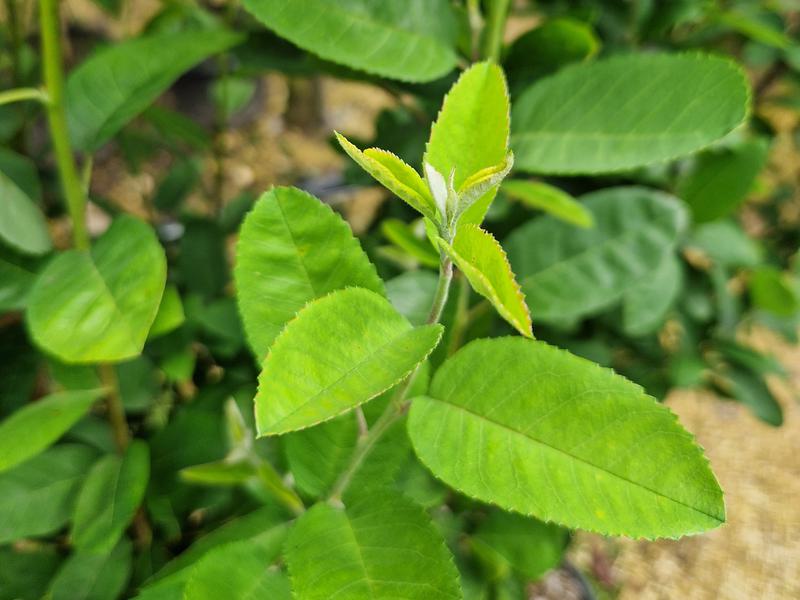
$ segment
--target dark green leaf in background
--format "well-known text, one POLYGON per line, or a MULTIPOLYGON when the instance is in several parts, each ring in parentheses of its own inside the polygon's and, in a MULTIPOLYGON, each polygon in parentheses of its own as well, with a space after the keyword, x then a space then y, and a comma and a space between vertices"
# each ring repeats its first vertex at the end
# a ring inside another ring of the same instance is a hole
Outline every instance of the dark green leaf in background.
POLYGON ((454 12, 448 0, 340 0, 336 2, 321 0, 244 0, 243 6, 270 29, 299 46, 325 59, 374 74, 407 81, 428 81, 444 75, 456 65, 457 56, 453 47, 456 29, 454 12))
POLYGON ((65 561, 51 583, 49 599, 54 600, 116 600, 125 588, 132 570, 132 544, 124 538, 112 551, 103 553, 93 553, 75 552, 65 561))
POLYGON ((594 62, 569 66, 529 87, 513 106, 511 143, 518 169, 531 172, 573 174, 618 171, 671 159, 694 152, 721 138, 742 123, 749 109, 749 91, 744 74, 735 63, 726 58, 700 54, 640 54, 622 55, 594 62))
POLYGON ((0 473, 30 458, 44 450, 53 443, 84 415, 95 401, 102 396, 103 390, 64 391, 53 394, 23 407, 4 420, 0 422, 0 473))
POLYGON ((76 495, 80 485, 96 455, 89 447, 80 445, 58 445, 4 473, 0 474, 0 544, 10 542, 25 537, 33 537, 52 533, 65 525, 71 516, 76 495))
POLYGON ((16 250, 27 254, 40 255, 49 251, 52 247, 45 219, 41 212, 34 202, 12 179, 0 171, 0 239, 16 250))
POLYGON ((574 320, 607 307, 620 299, 628 289, 655 272, 666 255, 672 251, 687 223, 686 211, 677 199, 661 192, 644 188, 625 187, 605 189, 582 196, 581 203, 592 215, 595 225, 592 229, 580 229, 549 216, 533 220, 512 232, 505 244, 511 264, 520 282, 534 321, 554 322, 574 320))
POLYGON ((769 145, 765 139, 755 139, 731 148, 715 149, 705 151, 697 156, 695 165, 679 182, 676 194, 689 205, 694 221, 700 223, 716 220, 733 212, 744 199, 753 186, 756 178, 766 162, 769 145))
POLYGON ((72 143, 80 150, 93 152, 114 136, 120 128, 140 113, 169 88, 180 75, 208 57, 232 47, 244 39, 238 34, 224 30, 172 32, 140 37, 116 43, 95 53, 71 72, 67 82, 66 96, 67 116, 72 143))
POLYGON ((72 541, 76 548, 81 552, 105 553, 115 546, 129 524, 141 502, 148 482, 150 468, 148 447, 143 441, 134 441, 128 448, 123 456, 107 455, 97 462, 88 474, 78 496, 73 519, 72 541))

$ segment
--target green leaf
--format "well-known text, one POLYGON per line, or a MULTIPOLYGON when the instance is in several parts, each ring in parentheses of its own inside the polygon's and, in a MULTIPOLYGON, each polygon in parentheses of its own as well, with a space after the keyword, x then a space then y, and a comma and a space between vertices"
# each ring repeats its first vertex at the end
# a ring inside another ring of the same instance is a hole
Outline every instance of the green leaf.
POLYGON ((217 600, 221 598, 234 598, 238 600, 291 600, 291 593, 288 577, 276 569, 270 567, 270 562, 275 558, 276 550, 271 540, 253 539, 226 544, 209 552, 197 562, 187 580, 183 594, 184 600, 217 600))
POLYGON ((355 443, 358 437, 358 426, 354 414, 345 414, 312 428, 291 433, 284 438, 284 446, 287 459, 298 490, 302 493, 311 497, 322 497, 330 488, 347 465, 355 447, 355 443))
POLYGON ((35 282, 38 265, 38 260, 19 255, 6 248, 0 247, 0 313, 12 310, 20 310, 26 307, 30 290, 35 282))
POLYGON ((436 222, 440 220, 439 214, 431 194, 426 185, 418 173, 401 159, 390 152, 375 148, 369 148, 363 152, 336 131, 336 138, 340 145, 351 158, 365 171, 395 195, 403 200, 423 215, 436 222))
POLYGON ((722 220, 701 225, 692 232, 691 238, 687 241, 686 246, 692 249, 698 249, 708 256, 713 262, 722 267, 753 267, 759 264, 762 260, 763 251, 757 241, 749 237, 738 223, 727 220, 722 220))
POLYGON ((456 18, 448 0, 349 0, 334 3, 323 0, 287 0, 277 3, 270 0, 244 0, 243 6, 266 26, 282 37, 324 59, 388 78, 422 82, 439 78, 455 67, 457 58, 455 51, 456 18))
POLYGON ((415 271, 408 271, 390 280, 386 284, 387 294, 393 306, 414 325, 423 325, 428 318, 437 287, 438 276, 428 270, 419 270, 415 271))
POLYGON ((487 519, 479 525, 474 535, 470 538, 471 544, 479 553, 491 560, 506 563, 527 579, 535 581, 560 563, 567 545, 569 537, 567 530, 555 525, 520 515, 492 509, 487 519))
POLYGON ((568 67, 528 88, 514 105, 511 144, 516 156, 518 169, 531 172, 570 174, 619 171, 671 159, 694 152, 723 137, 743 122, 749 110, 749 90, 743 71, 727 58, 692 53, 676 54, 636 53, 568 67))
POLYGON ((428 325, 415 328, 382 297, 365 289, 351 288, 335 292, 308 305, 286 327, 271 348, 259 377, 259 389, 255 399, 258 435, 274 435, 308 427, 329 419, 369 400, 398 383, 416 367, 436 346, 442 334, 441 325, 428 325))
POLYGON ((472 342, 447 361, 435 375, 428 397, 414 398, 408 421, 409 434, 419 459, 440 479, 471 497, 547 521, 606 534, 648 538, 671 537, 700 532, 719 526, 725 520, 722 493, 701 450, 668 409, 629 381, 590 362, 540 342, 518 338, 496 338, 472 342))
POLYGON ((595 55, 600 47, 600 42, 591 27, 586 23, 568 18, 554 18, 548 20, 541 25, 516 38, 508 50, 503 65, 508 75, 511 86, 515 93, 523 85, 552 72, 556 71, 567 64, 580 61, 595 55))
POLYGON ((149 477, 149 453, 147 445, 141 441, 133 441, 123 456, 107 455, 97 462, 90 471, 79 493, 73 519, 72 541, 75 547, 82 551, 97 553, 105 553, 115 546, 131 521, 144 496, 149 477))
POLYGON ((777 427, 783 424, 783 412, 781 406, 771 392, 761 376, 748 370, 739 368, 734 368, 719 377, 724 391, 743 404, 759 419, 773 426, 777 427))
POLYGON ((732 213, 745 198, 752 188, 757 176, 765 164, 770 146, 765 138, 746 142, 736 147, 705 151, 697 157, 695 165, 679 182, 676 194, 688 204, 695 222, 702 223, 715 220, 732 213))
POLYGON ((132 570, 132 550, 130 542, 126 538, 109 553, 92 553, 76 552, 65 561, 52 582, 48 598, 50 600, 116 600, 126 587, 132 570))
POLYGON ((25 406, 0 423, 0 473, 40 453, 53 443, 83 416, 97 399, 103 395, 103 390, 84 390, 80 391, 70 391, 52 394, 31 404, 25 406))
POLYGON ((676 301, 682 290, 683 278, 681 263, 674 254, 667 254, 655 270, 641 281, 632 287, 625 293, 623 301, 623 329, 629 336, 639 336, 652 333, 658 329, 664 321, 670 309, 676 301))
POLYGON ((85 446, 64 444, 56 446, 6 472, 0 474, 0 544, 11 542, 21 538, 39 536, 52 533, 68 522, 79 486, 96 455, 94 451, 85 446))
POLYGON ((0 171, 0 239, 16 250, 27 254, 40 255, 50 251, 52 247, 46 222, 43 215, 30 197, 11 179, 4 173, 0 171))
POLYGON ((4 547, 0 548, 0 600, 40 599, 44 596, 48 586, 61 561, 61 556, 57 549, 52 547, 43 545, 42 547, 28 547, 22 548, 4 547))
MULTIPOLYGON (((355 413, 347 413, 311 428, 291 433, 282 438, 287 460, 298 490, 312 498, 322 498, 331 488, 347 465, 358 444, 359 432, 355 413)), ((358 494, 368 487, 385 486, 391 483, 397 471, 410 454, 410 445, 405 430, 405 421, 401 419, 387 429, 381 438, 376 441, 372 449, 355 473, 348 489, 358 494)), ((383 412, 394 395, 394 390, 390 390, 363 407, 367 425, 371 427, 383 412)), ((429 377, 428 362, 421 364, 420 371, 411 384, 408 395, 426 394, 429 377)))
POLYGON ((381 230, 385 237, 398 247, 424 266, 435 267, 439 267, 439 256, 423 232, 423 237, 416 236, 412 226, 399 219, 390 218, 384 219, 381 223, 381 230))
POLYGON ((257 358, 263 359, 278 334, 303 306, 310 301, 347 286, 357 286, 384 294, 383 284, 369 260, 345 222, 326 205, 314 197, 295 188, 277 187, 263 195, 243 223, 237 248, 235 275, 239 308, 250 345, 257 358))
POLYGON ((592 215, 595 225, 593 229, 579 229, 548 216, 531 221, 512 232, 504 245, 513 269, 519 280, 534 319, 546 322, 570 321, 602 310, 621 299, 625 291, 655 271, 674 246, 687 221, 685 210, 678 200, 666 194, 645 188, 626 187, 604 189, 581 197, 582 204, 592 215))
POLYGON ((440 244, 467 278, 474 290, 489 300, 501 316, 525 337, 532 337, 531 320, 525 300, 509 264, 504 250, 493 236, 475 225, 468 224, 460 226, 452 246, 440 239, 440 244))
POLYGON ((216 548, 240 541, 258 537, 261 543, 268 539, 272 540, 275 555, 276 557, 283 544, 287 530, 287 525, 284 521, 286 517, 273 506, 265 506, 248 514, 229 521, 216 529, 202 536, 184 551, 162 568, 152 579, 150 583, 154 587, 161 582, 180 580, 185 581, 194 565, 216 548))
POLYGON ((509 180, 502 183, 502 191, 512 198, 518 200, 525 205, 532 208, 539 209, 565 222, 584 228, 591 228, 594 224, 592 214, 579 202, 569 194, 558 188, 542 182, 538 182, 522 180, 509 180))
POLYGON ((127 215, 115 220, 111 227, 94 245, 91 252, 72 250, 60 254, 43 270, 30 294, 27 315, 31 336, 40 347, 67 363, 117 362, 136 356, 141 352, 150 327, 157 313, 166 279, 166 261, 163 250, 151 228, 142 222, 127 215))
POLYGON ((320 503, 301 516, 290 533, 285 552, 295 599, 300 600, 326 600, 333 598, 432 600, 462 597, 458 575, 450 555, 438 533, 423 510, 397 493, 375 491, 365 495, 343 509, 320 503))
POLYGON ((39 180, 37 166, 31 159, 23 155, 16 153, 9 149, 4 147, 0 147, 0 171, 6 175, 23 193, 35 203, 40 203, 42 196, 41 185, 39 180))
MULTIPOLYGON (((432 127, 430 137, 423 160, 446 178, 454 171, 453 185, 456 190, 460 190, 467 179, 482 170, 506 163, 508 151, 509 133, 509 99, 504 76, 500 67, 490 62, 474 64, 460 76, 445 98, 437 119, 432 127)), ((477 223, 481 221, 497 189, 492 189, 476 202, 473 209, 478 211, 480 218, 471 215, 467 222, 477 223)))
POLYGON ((139 37, 112 44, 91 56, 70 73, 66 88, 67 118, 72 142, 78 150, 93 152, 114 136, 123 126, 143 111, 166 90, 182 74, 208 57, 223 51, 242 41, 242 35, 223 30, 186 30, 139 37))
POLYGON ((753 304, 758 308, 782 317, 789 317, 800 311, 800 285, 793 281, 790 275, 770 266, 761 266, 753 271, 748 282, 749 293, 753 304))
POLYGON ((170 332, 182 325, 185 319, 183 307, 178 290, 174 285, 170 284, 165 287, 157 313, 148 333, 148 338, 152 339, 170 332))
POLYGON ((774 20, 770 19, 772 13, 759 9, 759 2, 752 5, 742 4, 742 6, 719 13, 715 18, 721 23, 733 29, 759 43, 781 49, 787 49, 795 43, 792 38, 775 26, 774 20))

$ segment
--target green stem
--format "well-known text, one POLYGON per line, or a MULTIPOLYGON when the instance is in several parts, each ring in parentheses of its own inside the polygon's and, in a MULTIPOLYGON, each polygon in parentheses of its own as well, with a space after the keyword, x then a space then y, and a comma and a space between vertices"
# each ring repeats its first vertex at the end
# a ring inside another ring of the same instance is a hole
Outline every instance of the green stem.
MULTIPOLYGON (((334 503, 341 503, 342 496, 347 489, 356 473, 381 437, 388 431, 395 422, 401 418, 408 408, 409 402, 406 397, 421 368, 419 364, 405 379, 399 386, 388 406, 366 434, 360 437, 349 463, 333 487, 328 500, 334 503)), ((453 276, 453 266, 449 258, 442 257, 438 282, 427 323, 432 324, 439 321, 447 301, 449 289, 453 276)))
POLYGON ((130 442, 130 435, 124 409, 119 391, 119 384, 116 372, 113 365, 106 363, 98 365, 98 371, 102 384, 107 389, 106 402, 109 423, 111 427, 115 444, 119 453, 123 453, 127 448, 130 442))
POLYGON ((467 0, 467 13, 471 37, 471 60, 478 61, 480 57, 480 39, 484 24, 481 12, 479 0, 467 0))
POLYGON ((453 355, 461 346, 467 329, 470 323, 469 316, 470 285, 466 277, 462 276, 458 280, 458 292, 455 317, 448 345, 447 354, 449 356, 453 355))
POLYGON ((47 117, 62 189, 64 194, 72 223, 74 244, 77 249, 89 249, 89 238, 85 223, 86 199, 70 144, 64 101, 64 78, 58 14, 58 0, 40 0, 40 25, 42 42, 43 76, 46 92, 49 99, 47 106, 47 117))
POLYGON ((488 0, 487 5, 486 25, 483 34, 483 43, 482 54, 485 59, 498 63, 500 59, 506 22, 510 7, 510 0, 488 0))
POLYGON ((42 89, 28 87, 26 88, 17 88, 1 92, 0 93, 0 105, 8 104, 21 101, 30 100, 34 100, 46 105, 49 100, 47 95, 42 89))
POLYGON ((260 457, 254 456, 253 460, 259 479, 266 490, 274 497, 287 507, 293 514, 298 515, 302 514, 306 510, 302 500, 296 493, 284 483, 279 474, 270 463, 260 459, 260 457))

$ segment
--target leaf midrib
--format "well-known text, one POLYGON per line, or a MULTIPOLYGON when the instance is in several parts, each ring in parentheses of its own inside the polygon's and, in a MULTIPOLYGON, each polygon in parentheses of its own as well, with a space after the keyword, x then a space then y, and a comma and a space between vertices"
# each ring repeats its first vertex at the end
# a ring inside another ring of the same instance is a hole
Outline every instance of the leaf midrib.
POLYGON ((565 450, 552 445, 542 440, 535 438, 512 427, 461 405, 434 397, 430 397, 431 400, 458 409, 475 418, 493 425, 554 452, 611 476, 621 481, 651 493, 654 495, 686 508, 704 516, 712 519, 719 523, 723 523, 725 519, 690 505, 685 502, 667 495, 646 485, 636 482, 624 476, 609 470, 600 465, 595 464, 585 459, 572 454, 565 450))
MULTIPOLYGON (((351 366, 348 370, 343 373, 334 381, 325 386, 304 402, 285 415, 267 430, 276 432, 276 428, 317 400, 321 396, 340 383, 365 364, 374 359, 374 356, 393 344, 399 339, 411 334, 432 327, 429 325, 425 325, 418 327, 410 327, 374 349, 363 359, 351 366)), ((347 405, 340 410, 333 416, 337 416, 347 410, 363 404, 391 387, 401 380, 410 370, 401 373, 398 379, 386 389, 380 390, 368 398, 363 401, 353 405, 347 405)), ((432 349, 415 364, 422 362, 432 350, 432 349)), ((322 420, 327 420, 333 417, 327 417, 322 420)), ((266 361, 263 369, 267 368, 266 361)))

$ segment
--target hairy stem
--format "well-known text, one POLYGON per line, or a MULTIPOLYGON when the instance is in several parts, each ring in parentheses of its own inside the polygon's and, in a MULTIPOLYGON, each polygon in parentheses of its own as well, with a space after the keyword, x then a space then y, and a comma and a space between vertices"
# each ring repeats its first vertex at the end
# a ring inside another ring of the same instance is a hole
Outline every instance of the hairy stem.
POLYGON ((64 78, 58 14, 58 0, 39 0, 39 11, 42 45, 43 77, 47 95, 47 118, 61 185, 66 201, 72 224, 74 246, 79 249, 89 249, 89 239, 85 221, 86 199, 70 144, 64 101, 64 78))
MULTIPOLYGON (((401 418, 408 408, 409 402, 406 397, 421 368, 421 363, 400 383, 391 401, 382 414, 365 435, 360 436, 349 463, 333 487, 328 500, 334 503, 340 503, 342 496, 347 489, 356 473, 382 436, 388 431, 395 422, 401 418)), ((439 321, 447 301, 450 286, 453 276, 453 265, 449 258, 443 256, 441 260, 439 277, 437 287, 426 324, 433 324, 439 321)))

